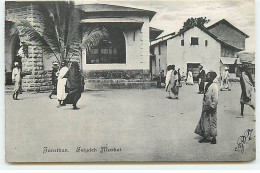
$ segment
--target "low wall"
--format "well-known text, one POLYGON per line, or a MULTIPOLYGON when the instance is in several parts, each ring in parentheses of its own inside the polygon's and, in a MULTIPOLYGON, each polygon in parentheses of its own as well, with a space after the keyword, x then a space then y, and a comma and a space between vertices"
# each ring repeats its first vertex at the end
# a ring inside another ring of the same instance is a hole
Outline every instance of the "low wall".
POLYGON ((140 89, 145 89, 153 87, 156 87, 156 82, 152 81, 151 82, 150 71, 148 70, 93 70, 89 71, 85 70, 83 74, 85 78, 85 89, 129 89, 133 88, 140 89))

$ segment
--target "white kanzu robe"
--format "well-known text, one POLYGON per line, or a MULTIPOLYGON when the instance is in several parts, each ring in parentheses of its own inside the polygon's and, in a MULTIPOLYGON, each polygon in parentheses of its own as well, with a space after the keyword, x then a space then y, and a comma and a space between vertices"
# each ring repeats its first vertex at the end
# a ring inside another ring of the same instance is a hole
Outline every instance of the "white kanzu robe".
POLYGON ((57 89, 57 99, 60 100, 64 100, 66 98, 65 87, 67 80, 66 78, 63 78, 66 73, 67 73, 68 69, 68 67, 62 67, 60 71, 59 72, 58 78, 57 89))
POLYGON ((193 80, 193 75, 191 71, 188 71, 187 79, 186 84, 191 85, 195 84, 194 83, 193 80))
POLYGON ((13 69, 12 74, 12 80, 13 80, 15 85, 14 86, 14 90, 16 93, 19 89, 21 84, 21 69, 20 69, 16 67, 16 68, 13 69))

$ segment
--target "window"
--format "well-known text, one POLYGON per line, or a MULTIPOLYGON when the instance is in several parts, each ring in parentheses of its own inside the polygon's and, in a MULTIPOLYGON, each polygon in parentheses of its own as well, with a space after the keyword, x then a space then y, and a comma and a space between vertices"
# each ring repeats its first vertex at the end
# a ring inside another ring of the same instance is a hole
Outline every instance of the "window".
POLYGON ((159 43, 158 45, 158 52, 160 56, 161 54, 161 47, 159 43))
POLYGON ((198 37, 191 37, 191 45, 199 45, 198 42, 198 37))
POLYGON ((91 39, 89 40, 95 40, 94 41, 91 47, 87 48, 86 49, 86 64, 105 64, 122 63, 120 64, 126 63, 126 52, 125 39, 121 30, 115 27, 102 26, 98 26, 98 27, 95 32, 98 32, 103 33, 98 35, 96 33, 90 34, 87 36, 91 39))
POLYGON ((205 46, 208 46, 208 40, 205 40, 205 46))
POLYGON ((184 46, 184 40, 182 38, 181 42, 181 46, 184 46))

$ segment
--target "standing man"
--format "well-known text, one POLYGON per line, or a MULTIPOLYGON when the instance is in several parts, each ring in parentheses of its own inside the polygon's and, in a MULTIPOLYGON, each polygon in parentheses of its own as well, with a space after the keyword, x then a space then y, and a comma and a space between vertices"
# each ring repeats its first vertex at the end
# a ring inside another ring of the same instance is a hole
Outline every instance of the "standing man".
POLYGON ((180 69, 179 67, 177 71, 178 75, 178 86, 182 87, 180 86, 182 86, 181 82, 181 78, 180 69))
POLYGON ((57 86, 58 78, 57 80, 59 67, 58 64, 58 62, 53 62, 53 66, 52 69, 53 67, 52 72, 52 83, 54 88, 53 89, 53 90, 49 96, 50 99, 52 99, 52 95, 57 95, 57 86))
POLYGON ((225 67, 225 69, 222 74, 221 79, 222 77, 221 86, 222 84, 221 88, 221 91, 226 90, 230 91, 231 90, 229 86, 229 72, 227 67, 225 67))
POLYGON ((217 75, 216 72, 208 72, 206 78, 208 83, 205 87, 205 93, 203 99, 202 110, 201 117, 197 126, 195 130, 195 133, 203 137, 199 142, 200 143, 211 142, 211 144, 216 144, 217 128, 217 114, 218 94, 218 88, 217 84, 213 82, 217 75))
POLYGON ((59 102, 59 105, 56 107, 60 108, 64 104, 63 102, 66 97, 65 89, 66 81, 67 83, 67 78, 64 78, 64 77, 68 70, 68 66, 67 68, 66 63, 65 61, 62 61, 61 65, 61 69, 60 69, 58 77, 57 90, 57 98, 59 102))
POLYGON ((205 70, 203 70, 203 66, 201 64, 199 67, 199 72, 198 77, 199 81, 198 82, 199 86, 199 90, 198 94, 204 94, 204 90, 205 80, 205 70))
POLYGON ((19 100, 18 97, 19 92, 20 94, 21 82, 21 69, 19 67, 19 63, 17 62, 14 63, 14 68, 12 72, 12 80, 14 83, 14 88, 13 99, 15 100, 19 100))

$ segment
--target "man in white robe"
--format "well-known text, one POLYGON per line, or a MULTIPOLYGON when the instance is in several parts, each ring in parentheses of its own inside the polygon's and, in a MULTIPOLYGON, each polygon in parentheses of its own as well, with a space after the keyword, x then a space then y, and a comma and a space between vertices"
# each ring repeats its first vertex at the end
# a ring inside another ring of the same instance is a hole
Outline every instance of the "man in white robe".
POLYGON ((59 72, 58 78, 57 89, 57 98, 59 102, 59 105, 56 107, 60 108, 63 104, 63 102, 66 97, 65 86, 66 86, 67 78, 63 78, 67 72, 68 70, 68 66, 67 68, 66 64, 64 60, 61 64, 61 68, 62 67, 59 72))
POLYGON ((15 62, 14 64, 14 68, 12 72, 12 79, 14 83, 14 88, 13 99, 15 100, 19 100, 18 97, 19 91, 20 93, 21 79, 21 69, 19 67, 18 62, 15 62))

